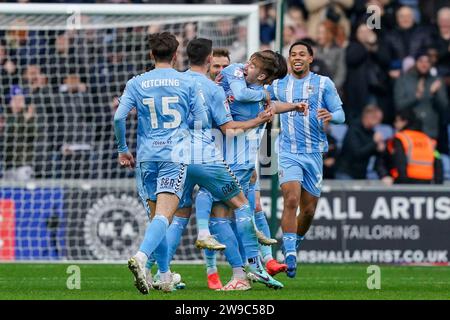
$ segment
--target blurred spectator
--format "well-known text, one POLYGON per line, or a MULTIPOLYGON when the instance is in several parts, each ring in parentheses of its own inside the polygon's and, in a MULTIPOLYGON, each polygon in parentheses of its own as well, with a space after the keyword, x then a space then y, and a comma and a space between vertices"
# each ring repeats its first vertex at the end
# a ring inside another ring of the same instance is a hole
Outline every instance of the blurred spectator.
POLYGON ((344 87, 344 105, 347 118, 349 122, 358 121, 363 107, 371 103, 375 103, 380 106, 385 114, 385 119, 393 118, 393 111, 389 101, 390 97, 388 76, 386 71, 389 65, 389 55, 382 42, 380 42, 375 32, 367 27, 366 23, 362 23, 356 30, 355 36, 346 49, 347 78, 344 87))
POLYGON ((260 6, 259 12, 260 18, 260 44, 265 45, 271 44, 275 40, 276 28, 275 22, 276 12, 274 16, 274 11, 271 4, 268 6, 260 6))
POLYGON ((19 73, 22 73, 22 69, 28 64, 39 64, 44 62, 46 57, 45 37, 40 37, 37 31, 28 31, 27 21, 21 18, 18 18, 11 22, 10 27, 6 32, 5 39, 8 50, 8 54, 16 63, 18 69, 19 67, 19 73))
POLYGON ((438 57, 439 59, 438 50, 434 47, 429 47, 426 51, 430 59, 430 75, 435 76, 439 75, 438 74, 438 57))
POLYGON ((11 87, 9 107, 6 113, 5 128, 4 154, 5 168, 4 179, 18 180, 22 181, 32 179, 34 172, 32 165, 33 145, 35 134, 35 125, 34 121, 35 115, 35 109, 33 105, 27 105, 23 90, 19 86, 15 85, 11 87))
MULTIPOLYGON (((414 65, 413 57, 421 50, 425 49, 431 45, 431 39, 430 34, 427 29, 417 26, 415 21, 413 8, 404 6, 399 8, 396 14, 396 19, 397 27, 386 35, 386 43, 389 49, 390 59, 390 65, 392 69, 400 69, 405 72, 414 65)), ((396 75, 390 75, 395 78, 399 76, 398 72, 396 75)))
POLYGON ((447 0, 419 0, 419 6, 421 13, 422 17, 421 21, 423 25, 435 25, 437 22, 437 14, 440 9, 444 7, 449 7, 449 1, 447 0))
POLYGON ((433 35, 434 48, 436 48, 437 59, 436 63, 438 74, 439 76, 443 77, 448 90, 448 94, 450 95, 450 6, 444 7, 438 11, 437 18, 437 27, 433 35))
POLYGON ((351 11, 352 13, 351 15, 352 27, 358 26, 360 23, 365 22, 371 21, 372 22, 379 21, 380 26, 374 29, 378 36, 383 37, 393 29, 394 29, 396 23, 395 18, 395 12, 399 5, 396 0, 355 0, 355 4, 351 11))
POLYGON ((92 146, 93 137, 95 128, 92 122, 93 115, 91 110, 92 106, 89 102, 89 98, 87 94, 87 85, 81 81, 80 76, 74 72, 70 72, 65 78, 59 89, 59 93, 56 97, 55 105, 56 123, 56 139, 55 144, 56 158, 60 162, 61 177, 64 178, 95 178, 92 174, 96 171, 89 170, 90 160, 96 156, 92 146))
POLYGON ((295 35, 295 29, 293 24, 289 21, 287 21, 283 27, 283 44, 282 55, 286 57, 289 56, 289 49, 290 47, 297 39, 295 35))
MULTIPOLYGON (((430 76, 430 70, 431 66, 429 57, 425 51, 416 54, 416 60, 415 67, 396 81, 394 91, 395 103, 397 110, 408 109, 412 109, 423 124, 423 131, 429 136, 434 139, 438 139, 440 128, 445 129, 448 123, 448 115, 450 111, 445 87, 442 80, 435 76, 430 76)), ((439 141, 439 145, 447 144, 447 141, 439 141)))
POLYGON ((215 48, 214 50, 213 48, 213 53, 212 58, 209 69, 209 74, 210 78, 214 81, 217 76, 225 67, 229 66, 231 62, 230 59, 229 51, 227 49, 223 48, 215 48))
POLYGON ((350 124, 348 130, 344 139, 342 149, 338 160, 336 172, 336 178, 341 180, 350 179, 366 179, 368 163, 372 156, 376 156, 385 151, 386 146, 383 137, 379 132, 375 132, 374 128, 381 123, 383 116, 381 109, 377 106, 373 105, 367 105, 364 109, 359 123, 350 124))
POLYGON ((308 32, 309 36, 316 40, 320 23, 327 19, 328 19, 336 23, 343 28, 344 31, 347 38, 349 37, 351 28, 349 19, 346 17, 345 10, 351 9, 354 4, 354 0, 304 0, 305 6, 308 12, 308 18, 307 22, 308 32))
POLYGON ((285 17, 285 26, 286 24, 286 19, 294 28, 294 36, 297 40, 302 39, 309 36, 306 24, 306 20, 304 14, 304 10, 303 12, 300 8, 294 7, 292 7, 287 10, 287 14, 285 17))
POLYGON ((7 54, 7 47, 0 41, 0 76, 1 80, 0 85, 1 85, 0 96, 0 106, 3 106, 7 104, 6 98, 9 94, 10 86, 14 84, 18 84, 19 80, 19 75, 18 70, 16 64, 7 54))
MULTIPOLYGON (((76 55, 73 45, 72 46, 73 38, 66 31, 57 35, 54 40, 54 43, 50 42, 50 53, 48 59, 47 70, 46 72, 50 77, 49 81, 51 86, 54 91, 57 91, 59 84, 63 81, 64 77, 68 74, 70 66, 78 66, 82 67, 84 64, 82 56, 76 55)), ((83 69, 78 72, 84 72, 83 69)))
POLYGON ((339 37, 338 25, 328 20, 326 20, 319 25, 319 31, 317 37, 317 49, 315 52, 315 57, 324 61, 331 73, 331 78, 334 82, 338 90, 341 91, 343 87, 346 75, 345 53, 345 49, 341 47, 345 41, 345 37, 342 33, 339 37), (338 45, 337 41, 341 41, 340 45, 338 45))
POLYGON ((247 39, 247 26, 245 22, 243 21, 239 21, 237 25, 237 38, 235 38, 229 50, 230 50, 230 55, 231 61, 236 62, 242 62, 246 61, 249 57, 247 57, 247 45, 246 47, 247 39))
POLYGON ((182 35, 177 36, 178 41, 180 42, 180 46, 178 48, 178 54, 177 61, 179 64, 178 70, 183 71, 187 70, 189 67, 188 63, 188 59, 186 51, 187 46, 189 42, 197 37, 196 25, 194 23, 188 22, 190 23, 186 23, 183 27, 183 31, 182 35))
POLYGON ((284 18, 283 35, 283 46, 282 53, 285 57, 289 55, 289 49, 292 44, 298 40, 302 40, 308 38, 312 40, 308 35, 302 11, 296 8, 290 8, 284 18))
MULTIPOLYGON (((331 72, 328 67, 326 63, 321 59, 317 57, 316 58, 317 47, 317 43, 313 40, 310 38, 305 38, 301 40, 304 41, 310 44, 313 50, 314 58, 313 62, 310 66, 310 70, 315 73, 318 74, 332 78, 331 77, 331 72)), ((288 69, 290 69, 290 65, 288 63, 288 69)))
POLYGON ((89 85, 92 93, 96 93, 101 95, 106 94, 110 97, 114 93, 118 92, 120 86, 133 76, 135 72, 134 66, 128 61, 125 49, 126 48, 122 41, 114 41, 106 46, 103 56, 107 59, 90 67, 90 78, 89 85))
MULTIPOLYGON (((40 99, 44 95, 49 95, 49 91, 47 85, 47 77, 43 74, 42 74, 40 66, 36 65, 30 65, 32 64, 26 66, 23 75, 23 85, 25 90, 28 95, 34 99, 40 99)), ((35 103, 35 101, 32 102, 35 103)))
POLYGON ((395 128, 397 132, 393 138, 388 141, 387 145, 387 149, 383 157, 377 158, 377 170, 379 175, 387 186, 393 183, 412 184, 410 183, 418 184, 443 183, 443 173, 442 162, 439 154, 435 149, 436 145, 436 141, 427 136, 421 129, 422 125, 420 121, 412 110, 404 109, 397 113, 394 124, 395 128))

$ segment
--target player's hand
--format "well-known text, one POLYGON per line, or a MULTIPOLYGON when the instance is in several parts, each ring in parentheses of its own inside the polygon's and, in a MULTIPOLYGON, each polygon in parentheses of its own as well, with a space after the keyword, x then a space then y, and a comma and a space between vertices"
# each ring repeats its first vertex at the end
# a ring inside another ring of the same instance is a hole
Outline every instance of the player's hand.
POLYGON ((326 122, 330 122, 328 121, 332 120, 332 115, 328 110, 323 108, 319 108, 317 112, 317 119, 326 122))
POLYGON ((273 120, 274 113, 272 107, 270 107, 265 110, 261 112, 258 114, 258 118, 263 122, 261 123, 270 122, 273 120))
POLYGON ((308 116, 309 112, 309 107, 308 103, 304 102, 301 102, 296 104, 296 111, 301 112, 305 115, 303 116, 308 116))
POLYGON ((135 161, 133 155, 129 152, 125 152, 127 153, 119 153, 118 159, 119 163, 122 167, 134 168, 135 164, 135 161))

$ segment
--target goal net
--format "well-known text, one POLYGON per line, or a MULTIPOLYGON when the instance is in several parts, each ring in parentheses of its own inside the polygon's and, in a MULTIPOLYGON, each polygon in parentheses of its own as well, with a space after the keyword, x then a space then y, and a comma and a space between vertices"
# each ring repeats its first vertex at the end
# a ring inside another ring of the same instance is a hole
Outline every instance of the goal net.
MULTIPOLYGON (((229 48, 233 62, 243 61, 259 47, 258 5, 235 6, 209 5, 80 5, 0 4, 0 197, 0 261, 34 260, 124 260, 136 251, 143 237, 147 221, 146 213, 136 193, 133 171, 118 167, 112 123, 119 97, 128 79, 151 68, 153 63, 149 58, 148 36, 152 33, 166 31, 174 33, 180 42, 177 69, 183 71, 188 68, 185 50, 188 41, 196 37, 209 37, 215 46, 229 48)), ((200 251, 193 246, 196 235, 195 222, 192 218, 175 257, 176 260, 198 260, 202 258, 200 251)), ((134 152, 136 144, 136 115, 132 113, 127 121, 128 144, 134 152)))

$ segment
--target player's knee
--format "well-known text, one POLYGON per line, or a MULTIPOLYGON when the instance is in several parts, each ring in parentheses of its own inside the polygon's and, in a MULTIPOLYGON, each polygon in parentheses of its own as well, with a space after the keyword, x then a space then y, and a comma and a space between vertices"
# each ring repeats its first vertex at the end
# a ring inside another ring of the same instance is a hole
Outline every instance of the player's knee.
POLYGON ((289 194, 285 196, 284 202, 284 206, 286 209, 296 211, 299 203, 299 197, 293 194, 289 194))
POLYGON ((309 205, 305 206, 305 208, 302 208, 301 211, 306 217, 313 218, 315 213, 315 206, 313 205, 309 205))

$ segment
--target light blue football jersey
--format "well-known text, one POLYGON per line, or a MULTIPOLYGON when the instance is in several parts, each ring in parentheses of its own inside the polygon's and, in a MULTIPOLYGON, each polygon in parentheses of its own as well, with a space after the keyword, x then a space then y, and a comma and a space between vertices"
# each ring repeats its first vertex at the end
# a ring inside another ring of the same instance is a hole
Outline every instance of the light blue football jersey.
POLYGON ((296 154, 301 153, 305 153, 328 152, 328 143, 322 120, 317 120, 317 110, 322 107, 332 113, 339 110, 343 112, 342 107, 342 102, 338 94, 334 83, 327 77, 310 72, 304 79, 297 79, 291 75, 287 75, 285 78, 274 81, 267 89, 271 94, 272 99, 284 102, 307 102, 309 105, 309 112, 308 116, 296 111, 287 112, 280 115, 280 121, 279 152, 288 152, 296 154))
MULTIPOLYGON (((221 71, 223 78, 221 84, 230 103, 231 114, 234 121, 246 121, 257 117, 260 112, 264 110, 265 100, 265 95, 263 86, 252 84, 247 86, 243 72, 244 64, 232 64, 221 71)), ((258 152, 261 139, 263 125, 258 127, 248 130, 241 134, 234 137, 225 137, 224 150, 225 160, 233 170, 249 170, 255 167, 258 152)))
MULTIPOLYGON (((206 75, 188 70, 186 74, 190 75, 200 86, 207 108, 209 122, 203 128, 200 134, 193 135, 191 151, 193 163, 205 163, 223 161, 223 157, 222 148, 218 148, 215 141, 222 136, 219 127, 224 124, 233 120, 225 94, 222 88, 206 77, 206 75)), ((195 128, 194 117, 190 115, 189 120, 189 125, 191 128, 195 128)))
POLYGON ((199 85, 187 74, 179 72, 171 68, 159 68, 136 76, 128 81, 125 89, 120 99, 120 103, 114 118, 116 138, 119 152, 128 152, 125 136, 125 119, 132 108, 136 107, 138 119, 137 140, 137 162, 152 161, 164 161, 189 163, 188 153, 184 153, 179 151, 189 149, 191 133, 188 126, 188 117, 191 112, 196 121, 203 124, 208 123, 207 110, 199 85))

